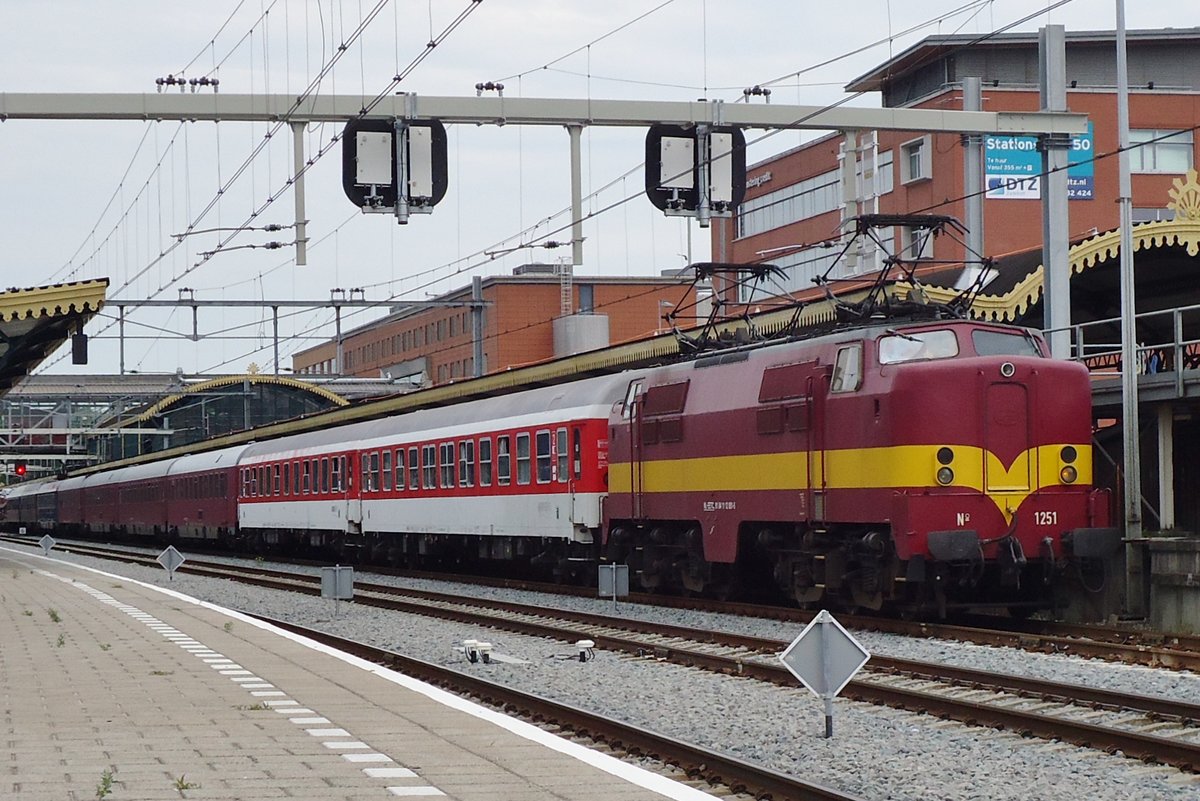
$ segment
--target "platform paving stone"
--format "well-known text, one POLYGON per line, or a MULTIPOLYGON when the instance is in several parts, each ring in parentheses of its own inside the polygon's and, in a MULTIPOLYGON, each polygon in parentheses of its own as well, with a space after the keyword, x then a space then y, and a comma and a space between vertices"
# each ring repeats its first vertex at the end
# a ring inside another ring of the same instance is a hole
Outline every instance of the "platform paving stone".
MULTIPOLYGON (((400 684, 208 606, 173 597, 130 580, 120 580, 0 547, 0 759, 0 801, 73 801, 103 797, 108 801, 161 801, 174 798, 252 801, 277 798, 329 801, 395 798, 448 798, 457 801, 656 801, 665 797, 400 684)), ((683 788, 675 794, 698 799, 704 795, 683 788)))

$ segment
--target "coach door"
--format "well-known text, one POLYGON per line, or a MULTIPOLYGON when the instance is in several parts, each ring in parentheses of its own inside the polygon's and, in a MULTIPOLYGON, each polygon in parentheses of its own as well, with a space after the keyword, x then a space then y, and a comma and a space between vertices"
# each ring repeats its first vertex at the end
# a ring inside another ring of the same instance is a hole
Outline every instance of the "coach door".
POLYGON ((348 456, 340 456, 336 458, 342 469, 341 491, 343 495, 346 511, 346 533, 362 533, 362 516, 361 483, 364 475, 354 467, 360 454, 353 453, 348 456))
POLYGON ((984 432, 985 485, 987 492, 1024 492, 1030 489, 1032 461, 1029 454, 1030 442, 1028 399, 1027 386, 1016 383, 990 383, 986 389, 984 432))
POLYGON ((644 415, 643 401, 644 397, 644 379, 636 379, 630 382, 625 401, 623 413, 629 420, 630 452, 631 456, 629 466, 631 472, 629 485, 631 493, 631 514, 634 519, 643 519, 643 471, 644 449, 642 428, 644 415))

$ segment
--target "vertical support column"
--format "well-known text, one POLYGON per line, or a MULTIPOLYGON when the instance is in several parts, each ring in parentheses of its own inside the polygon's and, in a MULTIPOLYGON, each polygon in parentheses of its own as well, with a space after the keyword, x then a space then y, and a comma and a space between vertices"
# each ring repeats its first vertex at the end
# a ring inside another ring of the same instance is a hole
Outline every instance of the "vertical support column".
POLYGON ((695 145, 697 157, 697 218, 700 228, 708 228, 711 223, 710 170, 710 126, 704 123, 695 125, 695 145))
MULTIPOLYGON (((844 138, 840 179, 842 193, 842 222, 846 223, 858 214, 858 193, 857 177, 859 130, 845 130, 844 138)), ((845 252, 845 274, 852 275, 858 272, 859 250, 852 247, 845 252)), ((853 228, 843 224, 842 231, 842 239, 843 243, 857 238, 853 228)))
MULTIPOLYGON (((1043 212, 1044 319, 1052 354, 1056 358, 1068 358, 1070 354, 1070 334, 1068 328, 1071 322, 1069 286, 1069 237, 1067 164, 1071 138, 1060 135, 1042 135, 1039 142, 1043 151, 1042 208, 1043 212)), ((1039 66, 1041 111, 1066 111, 1065 30, 1062 25, 1049 25, 1039 30, 1039 66)))
POLYGON ((119 306, 118 326, 119 330, 118 336, 119 342, 119 375, 125 375, 125 306, 119 306))
POLYGON ((1173 468, 1173 433, 1174 411, 1171 403, 1163 403, 1158 408, 1158 447, 1159 515, 1161 528, 1167 530, 1175 528, 1175 507, 1173 468))
POLYGON ((278 306, 272 306, 273 318, 273 349, 274 375, 278 376, 280 374, 279 355, 279 329, 278 306))
POLYGON ((1144 617, 1146 610, 1146 569, 1142 539, 1141 482, 1137 369, 1134 270, 1132 236, 1132 192, 1129 144, 1128 76, 1127 67, 1124 6, 1123 0, 1116 0, 1116 47, 1118 94, 1119 186, 1118 190, 1120 241, 1122 360, 1122 409, 1126 559, 1126 614, 1132 617, 1144 617))
POLYGON ((344 346, 342 334, 341 317, 341 306, 335 303, 336 360, 336 367, 335 374, 339 376, 344 375, 344 346))
MULTIPOLYGON (((962 140, 964 151, 964 193, 966 197, 966 224, 968 229, 966 243, 968 250, 966 260, 981 260, 984 255, 984 150, 982 134, 963 134, 962 140)), ((982 111, 982 96, 981 79, 977 77, 964 77, 962 83, 963 111, 982 111)), ((976 264, 965 270, 959 283, 963 289, 975 281, 982 270, 982 265, 976 264)))
POLYGON ((472 279, 472 301, 471 312, 472 322, 473 376, 477 378, 484 375, 483 319, 483 305, 482 278, 475 275, 472 279))
POLYGON ((305 197, 304 181, 305 159, 304 143, 303 136, 305 124, 301 122, 292 122, 291 126, 293 134, 293 160, 294 164, 293 179, 293 190, 295 209, 295 259, 297 266, 303 266, 307 264, 306 255, 307 247, 305 197))
POLYGON ((572 245, 572 264, 576 266, 583 265, 583 239, 581 169, 581 141, 582 125, 567 125, 570 142, 572 245))

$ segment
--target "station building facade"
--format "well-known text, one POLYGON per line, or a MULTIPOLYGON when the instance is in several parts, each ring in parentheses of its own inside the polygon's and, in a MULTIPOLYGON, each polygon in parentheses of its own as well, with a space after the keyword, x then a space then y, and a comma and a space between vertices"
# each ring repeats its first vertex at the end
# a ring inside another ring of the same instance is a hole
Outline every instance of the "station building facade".
MULTIPOLYGON (((694 315, 697 293, 689 277, 566 277, 554 273, 552 265, 525 265, 511 275, 484 278, 481 283, 483 374, 664 333, 669 327, 664 318, 670 312, 694 315)), ((293 357, 293 374, 380 377, 417 386, 442 384, 471 377, 475 374, 471 285, 434 298, 438 305, 401 306, 385 317, 343 332, 343 336, 296 353, 293 357)), ((689 326, 695 321, 690 317, 679 321, 689 326)))
MULTIPOLYGON (((714 222, 714 253, 718 259, 738 263, 769 262, 786 270, 788 291, 811 289, 814 276, 838 278, 876 271, 890 254, 909 260, 964 260, 967 252, 961 241, 951 236, 926 237, 918 230, 891 229, 881 236, 885 249, 860 241, 834 265, 843 244, 843 220, 855 214, 941 214, 966 222, 964 144, 961 135, 888 131, 858 131, 826 135, 749 167, 747 197, 733 218, 714 222), (854 158, 856 183, 848 199, 842 185, 843 159, 854 158)), ((1196 165, 1197 129, 1200 119, 1200 28, 1135 31, 1127 33, 1134 222, 1171 218, 1162 205, 1174 182, 1196 165)), ((1038 34, 1010 32, 979 42, 971 35, 931 36, 851 82, 846 91, 881 94, 883 107, 962 110, 964 77, 981 78, 983 111, 1038 111, 1038 34)), ((1089 134, 1072 141, 1069 217, 1071 241, 1118 227, 1118 151, 1115 33, 1066 32, 1066 73, 1069 111, 1087 114, 1091 122, 1089 134)), ((1039 171, 1041 157, 1034 137, 986 136, 983 255, 992 257, 1042 246, 1040 188, 1030 174, 1039 171)), ((717 289, 727 301, 752 301, 743 285, 737 298, 728 286, 717 289)))

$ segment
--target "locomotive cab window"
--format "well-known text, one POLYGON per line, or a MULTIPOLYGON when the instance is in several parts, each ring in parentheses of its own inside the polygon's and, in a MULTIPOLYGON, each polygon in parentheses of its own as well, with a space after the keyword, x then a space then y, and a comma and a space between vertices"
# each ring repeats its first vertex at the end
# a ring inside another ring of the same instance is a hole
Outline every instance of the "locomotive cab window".
POLYGON ((995 356, 1002 355, 1039 357, 1043 355, 1040 350, 1036 340, 1026 331, 1017 332, 977 329, 972 332, 972 341, 977 355, 984 356, 995 356))
POLYGON ((634 405, 643 391, 643 379, 637 379, 630 382, 627 391, 622 411, 622 417, 627 419, 631 416, 634 405))
POLYGON ((861 386, 862 376, 862 346, 859 342, 858 343, 839 348, 835 361, 835 365, 830 387, 830 391, 835 393, 850 392, 857 390, 861 386))
POLYGON ((881 338, 878 345, 879 364, 895 364, 916 361, 950 358, 958 355, 959 350, 957 338, 954 332, 949 330, 937 330, 933 331, 917 331, 910 333, 893 332, 881 338))

